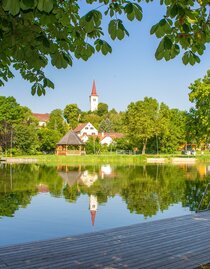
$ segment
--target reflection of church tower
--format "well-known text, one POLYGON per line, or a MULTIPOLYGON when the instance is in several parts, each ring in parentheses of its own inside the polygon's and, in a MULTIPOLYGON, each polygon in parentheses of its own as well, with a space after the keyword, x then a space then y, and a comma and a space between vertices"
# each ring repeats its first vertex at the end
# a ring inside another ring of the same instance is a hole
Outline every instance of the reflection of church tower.
POLYGON ((95 221, 96 213, 98 207, 97 196, 93 195, 90 195, 90 202, 89 206, 91 215, 92 226, 94 226, 95 221))
POLYGON ((91 95, 90 96, 90 110, 93 111, 97 110, 98 108, 98 96, 96 90, 95 79, 93 82, 91 95))

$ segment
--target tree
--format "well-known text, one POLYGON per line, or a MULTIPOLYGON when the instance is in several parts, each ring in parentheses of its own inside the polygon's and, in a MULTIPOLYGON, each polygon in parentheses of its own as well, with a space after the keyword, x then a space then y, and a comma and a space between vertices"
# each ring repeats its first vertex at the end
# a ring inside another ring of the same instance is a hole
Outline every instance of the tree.
POLYGON ((50 113, 50 117, 48 122, 47 123, 46 127, 51 130, 56 130, 62 135, 64 135, 68 130, 69 129, 68 126, 64 120, 63 115, 63 113, 61 109, 55 109, 50 113))
POLYGON ((64 110, 64 117, 67 121, 73 130, 78 124, 80 119, 81 111, 78 107, 77 104, 70 104, 66 106, 64 110))
POLYGON ((25 107, 22 107, 17 103, 15 98, 11 97, 6 97, 0 96, 0 145, 5 152, 7 149, 12 147, 12 140, 14 137, 14 129, 16 125, 21 123, 30 124, 30 119, 29 121, 30 118, 32 123, 33 121, 31 111, 25 107))
POLYGON ((198 114, 196 109, 194 108, 190 108, 190 109, 186 116, 187 116, 186 122, 187 120, 186 129, 186 139, 187 143, 191 144, 195 143, 198 145, 200 145, 202 142, 202 131, 203 131, 200 125, 199 120, 198 114))
POLYGON ((14 127, 13 134, 12 134, 14 138, 12 140, 13 148, 14 146, 13 150, 15 153, 24 154, 36 154, 39 146, 37 134, 36 129, 34 125, 19 124, 14 127))
POLYGON ((100 138, 94 137, 90 137, 86 143, 85 148, 87 154, 95 154, 99 153, 101 149, 101 145, 99 139, 100 138))
POLYGON ((0 96, 0 122, 6 121, 7 122, 13 124, 15 124, 22 121, 25 117, 25 106, 24 108, 19 105, 14 97, 6 97, 0 96))
POLYGON ((119 132, 124 133, 124 123, 123 119, 125 112, 119 112, 119 113, 114 110, 110 110, 112 111, 109 111, 108 116, 112 123, 112 127, 114 132, 119 132))
POLYGON ((92 123, 94 127, 98 129, 99 126, 102 119, 102 118, 93 112, 83 112, 81 115, 81 122, 84 123, 90 122, 92 123))
POLYGON ((114 140, 115 144, 114 142, 113 149, 118 150, 123 150, 132 151, 133 149, 132 145, 128 138, 126 137, 122 137, 124 138, 119 138, 114 140))
POLYGON ((128 136, 132 142, 135 147, 138 147, 143 144, 142 153, 143 154, 145 154, 148 139, 152 138, 155 134, 156 128, 156 121, 158 110, 158 103, 156 99, 145 97, 143 101, 138 101, 135 103, 130 103, 126 112, 125 119, 126 132, 128 136))
POLYGON ((208 70, 206 75, 201 79, 196 80, 194 83, 189 86, 189 88, 191 91, 190 95, 189 93, 189 98, 191 102, 195 104, 195 110, 193 111, 194 115, 196 118, 196 124, 194 128, 198 127, 197 134, 199 134, 200 140, 203 140, 205 144, 206 143, 210 141, 210 70, 208 70))
POLYGON ((54 151, 56 147, 56 143, 58 143, 61 137, 61 135, 59 131, 57 130, 53 130, 45 128, 42 128, 38 130, 39 143, 39 147, 40 151, 45 152, 52 152, 54 151))
POLYGON ((164 128, 161 130, 163 130, 159 135, 159 148, 160 152, 165 153, 173 153, 178 149, 180 145, 186 143, 186 133, 187 117, 186 112, 182 111, 180 111, 177 109, 170 109, 169 112, 169 116, 165 121, 164 128))
MULTIPOLYGON (((105 33, 104 29, 108 28, 108 33, 113 40, 117 39, 121 40, 129 34, 124 25, 122 19, 131 21, 136 20, 141 21, 143 15, 143 11, 141 6, 142 0, 136 0, 129 1, 123 0, 87 0, 81 3, 77 0, 29 0, 2 0, 0 3, 1 26, 0 53, 0 85, 14 76, 11 70, 13 68, 19 71, 22 77, 32 83, 31 93, 41 95, 46 93, 46 88, 54 88, 54 84, 45 76, 44 69, 48 64, 49 60, 55 68, 65 68, 72 65, 73 57, 80 59, 87 60, 97 51, 105 55, 112 52, 111 46, 102 37, 105 33), (107 26, 103 21, 106 16, 110 18, 107 26), (83 10, 87 10, 90 5, 90 11, 84 14, 83 10)), ((155 34, 157 38, 161 38, 160 42, 155 55, 157 60, 163 59, 168 60, 172 59, 182 51, 184 52, 183 59, 183 64, 195 64, 195 62, 200 62, 199 55, 203 54, 210 39, 209 14, 208 0, 190 0, 184 1, 162 0, 159 2, 166 7, 166 13, 160 21, 151 28, 151 34, 155 34)), ((153 0, 146 0, 147 4, 153 0)))
POLYGON ((112 123, 110 119, 109 118, 105 118, 107 119, 102 120, 99 126, 99 132, 104 132, 109 133, 113 132, 112 123))
POLYGON ((107 114, 108 112, 108 105, 105 103, 99 103, 98 106, 97 113, 99 116, 103 116, 107 114))

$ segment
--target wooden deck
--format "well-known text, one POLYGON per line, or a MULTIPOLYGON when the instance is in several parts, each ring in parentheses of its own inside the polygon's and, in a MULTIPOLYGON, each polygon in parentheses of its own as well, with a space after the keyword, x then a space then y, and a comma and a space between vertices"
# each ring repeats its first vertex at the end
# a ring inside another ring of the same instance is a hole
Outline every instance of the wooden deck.
POLYGON ((105 231, 44 241, 35 242, 0 248, 0 269, 30 269, 53 268, 63 269, 86 268, 84 269, 94 268, 115 269, 113 268, 160 269, 189 269, 205 263, 210 262, 210 211, 196 214, 135 225, 113 229, 105 231))

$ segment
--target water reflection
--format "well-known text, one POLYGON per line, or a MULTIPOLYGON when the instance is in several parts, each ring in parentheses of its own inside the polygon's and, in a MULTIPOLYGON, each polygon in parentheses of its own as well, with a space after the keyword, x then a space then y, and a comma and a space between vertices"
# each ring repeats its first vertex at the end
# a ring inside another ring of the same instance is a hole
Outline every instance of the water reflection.
MULTIPOLYGON (((62 167, 57 167, 58 173, 63 179, 65 185, 64 189, 65 193, 65 197, 68 197, 68 194, 71 198, 71 191, 68 190, 68 187, 73 187, 74 185, 77 186, 77 194, 81 192, 80 191, 79 185, 84 185, 88 187, 88 188, 92 186, 94 182, 98 180, 98 174, 95 172, 91 172, 91 173, 87 170, 81 171, 81 167, 80 167, 76 170, 71 171, 68 166, 60 166, 62 167), (67 190, 65 187, 68 185, 67 190)), ((89 201, 89 210, 90 210, 92 226, 94 226, 96 215, 96 213, 98 206, 97 196, 95 195, 90 194, 89 201)), ((103 170, 103 166, 102 165, 101 170, 102 171, 103 170)), ((80 195, 76 195, 75 199, 80 195)), ((73 201, 72 197, 70 201, 73 201)), ((103 171, 103 175, 104 177, 104 173, 103 171)))
MULTIPOLYGON (((166 210, 172 205, 181 203, 183 207, 188 207, 192 212, 196 209, 201 198, 203 191, 210 179, 210 165, 200 164, 196 166, 190 165, 158 165, 136 166, 127 167, 123 166, 110 166, 109 164, 101 166, 76 166, 78 167, 64 166, 53 167, 47 166, 41 166, 36 164, 26 165, 9 165, 5 164, 0 167, 0 217, 13 217, 16 211, 22 208, 26 208, 31 202, 32 198, 42 193, 50 193, 51 197, 64 198, 67 203, 75 203, 81 195, 89 195, 89 205, 86 207, 90 209, 91 221, 94 226, 97 210, 100 210, 100 205, 105 205, 110 197, 120 196, 123 201, 125 202, 130 213, 140 214, 146 217, 156 216, 157 212, 166 210)), ((208 203, 209 195, 204 202, 204 208, 208 203)))

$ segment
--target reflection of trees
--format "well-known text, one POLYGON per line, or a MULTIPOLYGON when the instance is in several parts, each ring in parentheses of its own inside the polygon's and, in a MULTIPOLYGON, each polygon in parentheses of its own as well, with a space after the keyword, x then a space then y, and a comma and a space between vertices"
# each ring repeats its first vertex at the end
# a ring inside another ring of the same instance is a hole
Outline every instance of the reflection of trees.
MULTIPOLYGON (((55 167, 32 164, 33 165, 6 165, 0 168, 0 216, 11 216, 21 207, 26 207, 30 202, 32 196, 37 194, 38 190, 37 186, 42 185, 46 186, 51 194, 56 197, 64 197, 67 201, 71 203, 75 202, 81 194, 96 195, 99 204, 106 203, 109 197, 113 197, 118 194, 126 203, 129 210, 138 214, 143 214, 145 217, 155 215, 158 210, 162 211, 167 209, 171 205, 182 201, 183 206, 188 206, 191 210, 195 210, 201 198, 202 193, 209 179, 203 176, 202 181, 195 166, 152 165, 144 166, 133 166, 129 167, 121 166, 112 167, 113 176, 110 175, 107 179, 101 179, 94 181, 92 185, 88 186, 84 184, 80 177, 84 171, 88 171, 90 175, 92 174, 99 173, 100 167, 95 166, 89 167, 68 167, 68 169, 57 171, 55 167)), ((204 207, 207 202, 208 197, 204 202, 204 207)))
MULTIPOLYGON (((206 170, 206 165, 204 164, 199 164, 198 167, 194 166, 188 166, 184 167, 185 174, 186 176, 184 192, 183 198, 182 200, 183 206, 187 206, 191 209, 190 210, 194 211, 197 209, 200 202, 202 198, 203 193, 207 185, 207 184, 210 180, 210 176, 203 174, 203 170, 206 170), (202 167, 202 171, 201 170, 202 167)), ((210 200, 210 191, 206 196, 203 202, 201 209, 203 209, 207 208, 208 203, 210 200)))
POLYGON ((2 193, 0 193, 0 217, 3 216, 12 217, 16 210, 17 210, 20 208, 24 208, 30 203, 32 196, 36 193, 34 193, 30 191, 22 191, 20 192, 2 193))
POLYGON ((58 175, 56 171, 55 167, 40 166, 35 164, 25 165, 18 164, 18 165, 12 164, 14 165, 5 165, 0 167, 0 216, 13 216, 16 210, 22 207, 26 207, 30 202, 32 197, 38 193, 37 186, 40 184, 45 184, 48 188, 51 194, 55 196, 60 196, 62 193, 62 188, 63 184, 62 180, 58 175))
POLYGON ((153 166, 141 167, 137 167, 133 170, 129 176, 130 180, 129 180, 127 185, 123 188, 121 194, 123 198, 126 201, 129 211, 144 215, 145 217, 155 215, 159 209, 162 211, 166 209, 171 205, 180 201, 182 196, 183 190, 183 186, 182 182, 183 176, 183 172, 175 166, 153 166))
POLYGON ((128 209, 131 211, 129 212, 134 212, 138 214, 142 214, 145 216, 150 216, 155 215, 158 209, 158 198, 155 191, 152 179, 148 179, 147 182, 136 180, 131 180, 133 181, 129 183, 129 185, 122 189, 121 194, 124 200, 126 201, 128 209))
MULTIPOLYGON (((203 193, 209 181, 210 180, 206 178, 206 179, 201 181, 197 180, 193 181, 186 181, 185 184, 186 185, 185 189, 185 193, 183 201, 183 205, 191 208, 189 209, 194 211, 197 209, 200 202, 202 198, 203 193)), ((201 206, 201 209, 206 209, 210 200, 210 190, 207 195, 205 197, 201 206)))
MULTIPOLYGON (((168 209, 169 206, 182 201, 183 206, 189 206, 191 210, 196 210, 193 205, 195 198, 191 192, 188 197, 186 194, 188 178, 197 177, 199 176, 195 167, 166 165, 149 165, 147 166, 142 166, 130 167, 118 166, 113 168, 115 176, 106 180, 97 180, 94 184, 89 187, 77 183, 77 188, 68 188, 68 195, 65 194, 69 201, 77 199, 79 195, 78 188, 79 188, 80 193, 97 196, 99 204, 107 202, 108 198, 119 194, 126 203, 129 210, 138 214, 142 214, 146 217, 151 216, 156 214, 158 210, 162 211, 168 209)), ((204 188, 205 186, 204 182, 198 180, 199 184, 204 188)), ((199 197, 197 201, 201 201, 199 197)))
POLYGON ((80 195, 80 191, 77 185, 76 184, 71 187, 67 185, 64 187, 63 191, 63 195, 67 201, 70 201, 68 202, 72 203, 76 202, 77 199, 80 195))

